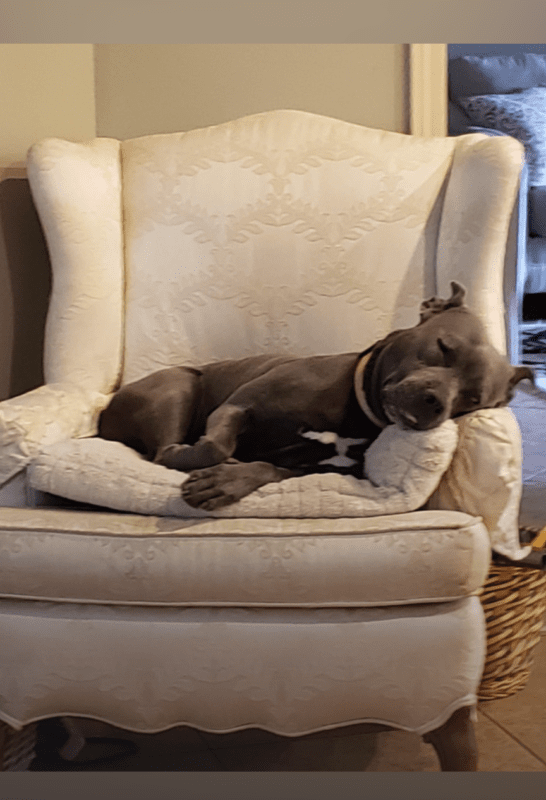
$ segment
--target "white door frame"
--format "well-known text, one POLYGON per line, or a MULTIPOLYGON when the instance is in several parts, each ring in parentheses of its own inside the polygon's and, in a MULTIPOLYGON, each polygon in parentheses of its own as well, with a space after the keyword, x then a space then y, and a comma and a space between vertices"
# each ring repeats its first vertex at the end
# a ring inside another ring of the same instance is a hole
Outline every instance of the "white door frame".
POLYGON ((409 44, 409 93, 410 115, 410 134, 424 136, 447 136, 447 128, 448 91, 447 84, 447 44, 409 44))

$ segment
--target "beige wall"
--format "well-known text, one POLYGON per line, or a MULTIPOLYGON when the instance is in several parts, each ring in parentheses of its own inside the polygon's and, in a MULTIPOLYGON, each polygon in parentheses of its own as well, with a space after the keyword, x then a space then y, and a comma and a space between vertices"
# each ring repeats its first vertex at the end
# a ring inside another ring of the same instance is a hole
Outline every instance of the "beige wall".
POLYGON ((0 107, 2 111, 2 123, 0 127, 0 353, 0 399, 21 393, 42 383, 42 349, 44 324, 50 281, 50 272, 46 249, 25 176, 24 164, 27 148, 36 141, 47 136, 58 136, 74 140, 90 138, 95 135, 93 46, 89 44, 0 44, 0 107))
POLYGON ((129 138, 150 133, 170 132, 214 124, 248 114, 278 108, 295 108, 336 117, 364 125, 403 132, 408 131, 406 44, 102 44, 95 47, 97 128, 98 135, 129 138))
POLYGON ((296 108, 337 117, 361 124, 403 132, 408 130, 406 45, 376 44, 176 44, 172 45, 0 44, 0 105, 3 114, 0 129, 0 358, 0 399, 22 393, 42 383, 42 344, 51 274, 46 249, 23 169, 27 148, 47 135, 82 141, 96 135, 128 138, 149 133, 191 129, 274 108, 296 108))
POLYGON ((2 111, 2 124, 0 128, 0 167, 11 166, 23 166, 27 148, 37 140, 49 136, 59 136, 75 140, 88 138, 95 134, 94 76, 93 69, 93 44, 0 44, 0 107, 2 111))

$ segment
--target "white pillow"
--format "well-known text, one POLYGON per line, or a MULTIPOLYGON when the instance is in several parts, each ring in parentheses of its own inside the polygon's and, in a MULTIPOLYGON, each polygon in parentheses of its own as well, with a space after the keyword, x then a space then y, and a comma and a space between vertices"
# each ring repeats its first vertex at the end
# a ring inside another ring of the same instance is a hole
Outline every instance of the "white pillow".
POLYGON ((412 511, 422 506, 434 491, 452 459, 458 436, 456 423, 450 420, 432 431, 405 431, 393 425, 384 429, 366 453, 366 480, 333 473, 309 475, 266 485, 234 504, 211 512, 203 512, 192 508, 182 500, 180 488, 187 475, 147 461, 134 451, 120 443, 93 438, 71 440, 45 447, 28 468, 30 485, 36 489, 78 501, 136 513, 166 516, 195 517, 266 517, 326 518, 371 516, 412 511))

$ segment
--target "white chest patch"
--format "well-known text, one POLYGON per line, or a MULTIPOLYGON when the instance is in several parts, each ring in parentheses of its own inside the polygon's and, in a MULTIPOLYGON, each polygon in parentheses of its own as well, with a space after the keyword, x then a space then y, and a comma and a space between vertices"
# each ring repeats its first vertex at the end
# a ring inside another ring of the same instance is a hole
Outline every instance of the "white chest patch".
POLYGON ((336 447, 336 455, 318 462, 321 464, 330 464, 334 466, 345 467, 353 466, 358 461, 346 455, 348 448, 353 445, 360 445, 367 441, 365 438, 357 439, 340 437, 336 434, 328 431, 324 432, 307 431, 301 435, 307 438, 320 441, 324 444, 334 444, 336 447))

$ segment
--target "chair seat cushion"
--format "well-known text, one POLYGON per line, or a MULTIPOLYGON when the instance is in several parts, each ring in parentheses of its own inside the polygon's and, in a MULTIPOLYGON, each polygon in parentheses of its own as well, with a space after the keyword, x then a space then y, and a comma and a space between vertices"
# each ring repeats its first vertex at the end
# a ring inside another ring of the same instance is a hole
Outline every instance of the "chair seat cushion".
POLYGON ((466 597, 478 589, 485 578, 491 558, 487 529, 478 518, 452 511, 425 511, 369 518, 297 520, 293 519, 182 520, 174 518, 44 508, 26 509, 4 509, 0 521, 0 596, 7 598, 86 603, 179 606, 248 606, 359 607, 438 602, 466 597))

